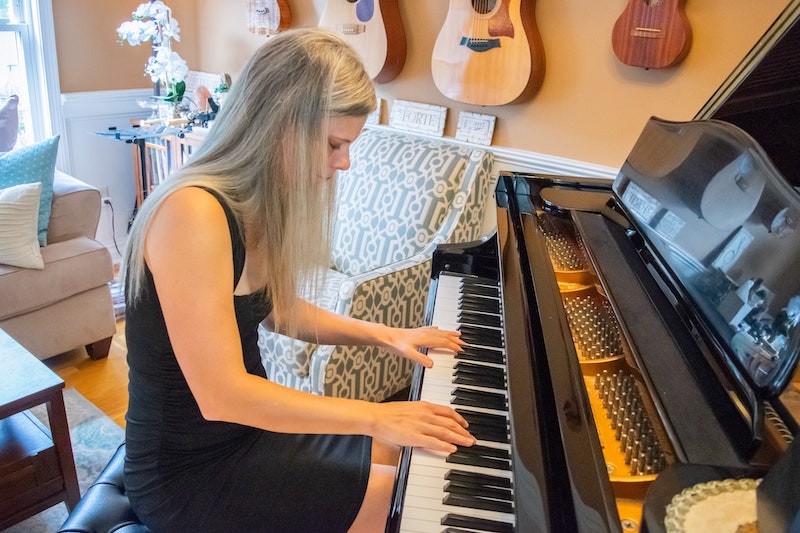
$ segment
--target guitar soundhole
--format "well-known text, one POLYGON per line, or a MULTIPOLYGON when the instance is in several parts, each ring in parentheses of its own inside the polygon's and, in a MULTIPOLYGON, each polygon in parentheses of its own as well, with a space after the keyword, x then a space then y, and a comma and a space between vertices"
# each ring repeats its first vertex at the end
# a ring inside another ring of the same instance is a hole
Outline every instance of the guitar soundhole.
POLYGON ((472 0, 472 5, 474 10, 479 14, 484 15, 490 13, 494 8, 496 4, 496 0, 472 0))

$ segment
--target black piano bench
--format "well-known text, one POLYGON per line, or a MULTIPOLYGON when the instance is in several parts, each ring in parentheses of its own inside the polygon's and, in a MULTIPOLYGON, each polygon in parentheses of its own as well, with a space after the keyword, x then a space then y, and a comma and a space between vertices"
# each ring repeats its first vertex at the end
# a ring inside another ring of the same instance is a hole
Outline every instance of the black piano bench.
POLYGON ((96 480, 89 488, 58 531, 60 533, 150 533, 149 529, 140 522, 130 506, 126 493, 123 481, 123 473, 125 453, 124 442, 117 450, 96 480))

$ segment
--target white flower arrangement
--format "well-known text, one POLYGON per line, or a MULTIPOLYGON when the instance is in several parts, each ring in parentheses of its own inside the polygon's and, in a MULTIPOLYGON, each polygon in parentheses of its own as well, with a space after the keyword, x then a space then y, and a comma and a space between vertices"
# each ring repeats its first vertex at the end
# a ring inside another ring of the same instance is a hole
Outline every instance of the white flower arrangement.
POLYGON ((153 53, 145 66, 145 75, 149 75, 154 83, 158 83, 166 89, 167 95, 160 98, 166 101, 176 103, 182 100, 185 89, 185 77, 189 70, 186 61, 182 59, 180 55, 171 49, 171 40, 180 41, 180 29, 178 21, 171 16, 171 9, 160 0, 153 0, 140 4, 132 14, 132 20, 124 21, 116 30, 121 44, 127 42, 133 47, 151 39, 153 48, 153 53))

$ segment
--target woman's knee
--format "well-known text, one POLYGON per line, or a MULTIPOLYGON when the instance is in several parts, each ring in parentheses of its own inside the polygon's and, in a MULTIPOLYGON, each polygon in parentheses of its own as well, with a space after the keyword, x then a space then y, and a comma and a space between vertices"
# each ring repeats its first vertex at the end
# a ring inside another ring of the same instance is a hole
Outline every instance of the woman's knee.
POLYGON ((384 530, 390 506, 395 476, 395 467, 386 465, 373 464, 370 470, 370 475, 365 495, 356 518, 349 530, 349 533, 371 533, 384 530))

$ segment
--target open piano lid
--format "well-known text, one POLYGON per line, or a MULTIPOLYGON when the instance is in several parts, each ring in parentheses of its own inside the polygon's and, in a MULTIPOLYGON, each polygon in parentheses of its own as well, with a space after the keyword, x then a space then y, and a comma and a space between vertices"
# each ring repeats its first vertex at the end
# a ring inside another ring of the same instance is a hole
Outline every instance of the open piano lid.
POLYGON ((689 325, 712 347, 712 351, 735 380, 764 400, 780 394, 793 376, 800 354, 800 238, 800 194, 790 185, 751 136, 732 124, 716 120, 673 122, 652 118, 646 125, 613 185, 614 193, 644 241, 644 249, 664 275, 661 279, 677 297, 674 302, 681 310, 689 325))

